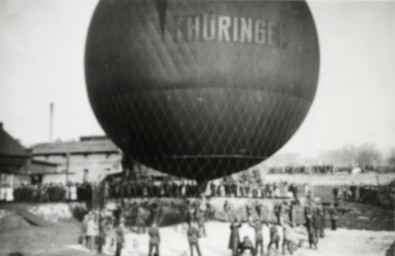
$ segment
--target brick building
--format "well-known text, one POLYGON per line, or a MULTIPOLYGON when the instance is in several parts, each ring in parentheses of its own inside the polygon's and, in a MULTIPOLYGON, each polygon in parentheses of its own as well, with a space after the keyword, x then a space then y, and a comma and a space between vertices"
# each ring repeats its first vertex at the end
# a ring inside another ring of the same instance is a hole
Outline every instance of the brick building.
POLYGON ((32 147, 31 151, 33 160, 48 162, 57 165, 57 173, 62 173, 62 176, 56 176, 56 173, 52 173, 52 175, 46 174, 44 178, 53 182, 57 182, 66 183, 67 181, 80 183, 85 182, 97 182, 101 180, 107 175, 122 172, 121 160, 122 156, 121 151, 117 148, 113 142, 104 136, 87 136, 85 137, 80 137, 79 141, 44 143, 38 144, 32 147))

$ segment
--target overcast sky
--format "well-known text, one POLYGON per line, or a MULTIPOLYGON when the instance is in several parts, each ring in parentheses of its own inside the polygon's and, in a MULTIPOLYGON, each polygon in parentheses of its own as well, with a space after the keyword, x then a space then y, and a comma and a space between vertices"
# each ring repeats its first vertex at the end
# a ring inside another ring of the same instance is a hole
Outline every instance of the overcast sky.
MULTIPOLYGON (((395 146, 395 2, 382 1, 374 2, 308 1, 314 17, 319 37, 321 58, 318 91, 309 114, 295 136, 279 152, 313 155, 320 150, 335 149, 350 144, 374 143, 383 151, 395 146)), ((76 139, 81 135, 104 134, 91 111, 86 92, 83 61, 86 34, 91 16, 97 1, 89 0, 0 0, 0 122, 4 123, 5 129, 25 145, 47 141, 49 136, 49 102, 55 103, 54 136, 63 140, 76 139)))

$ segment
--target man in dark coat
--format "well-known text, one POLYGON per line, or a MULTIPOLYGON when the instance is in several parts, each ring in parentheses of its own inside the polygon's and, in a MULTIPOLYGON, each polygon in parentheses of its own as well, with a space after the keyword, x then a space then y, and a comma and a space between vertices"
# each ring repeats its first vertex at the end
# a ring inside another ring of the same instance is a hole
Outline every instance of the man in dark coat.
POLYGON ((324 235, 325 221, 325 213, 322 207, 321 206, 317 208, 317 215, 318 227, 319 237, 324 238, 325 234, 324 235))
POLYGON ((337 229, 337 225, 338 213, 336 209, 332 203, 329 209, 329 212, 331 223, 332 230, 336 230, 337 229))
POLYGON ((210 183, 210 190, 211 194, 210 192, 211 197, 215 197, 216 195, 216 185, 212 180, 210 183))
POLYGON ((311 227, 312 211, 313 213, 312 206, 310 205, 308 205, 304 207, 304 214, 306 222, 305 224, 307 231, 309 231, 311 227))
POLYGON ((121 220, 115 231, 116 231, 116 249, 115 256, 121 256, 121 251, 123 247, 125 241, 124 234, 124 222, 125 221, 121 220))
POLYGON ((145 231, 145 210, 141 204, 140 204, 137 210, 136 223, 137 228, 137 232, 138 234, 143 233, 144 235, 145 231))
POLYGON ((281 226, 283 223, 283 218, 282 220, 283 215, 282 217, 284 210, 285 212, 285 207, 284 203, 280 202, 276 203, 276 204, 274 208, 274 211, 276 216, 277 222, 277 224, 281 226))
POLYGON ((311 224, 308 230, 308 235, 310 248, 315 247, 313 248, 317 249, 318 239, 319 222, 315 211, 314 210, 311 219, 311 224))
POLYGON ((237 256, 238 253, 239 243, 240 245, 239 229, 240 228, 242 224, 238 222, 237 218, 234 218, 232 222, 230 227, 231 231, 228 247, 228 248, 232 250, 232 256, 237 256))

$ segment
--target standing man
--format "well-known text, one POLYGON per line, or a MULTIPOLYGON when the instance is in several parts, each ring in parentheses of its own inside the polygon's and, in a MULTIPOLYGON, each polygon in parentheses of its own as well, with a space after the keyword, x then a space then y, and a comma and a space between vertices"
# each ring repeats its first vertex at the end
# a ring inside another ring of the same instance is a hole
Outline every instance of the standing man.
POLYGON ((294 225, 294 202, 289 202, 288 213, 290 224, 291 227, 294 227, 295 223, 294 225))
POLYGON ((196 216, 198 223, 199 232, 202 236, 206 237, 207 236, 205 226, 205 211, 201 209, 197 209, 197 216, 196 216))
MULTIPOLYGON (((233 220, 231 223, 230 227, 231 231, 228 247, 231 251, 232 249, 232 256, 237 256, 238 252, 238 248, 240 243, 239 229, 241 226, 242 225, 240 221, 240 224, 235 216, 233 220)), ((228 214, 229 216, 228 218, 230 219, 230 214, 228 214)))
POLYGON ((283 256, 285 253, 285 247, 289 251, 292 256, 293 254, 292 243, 292 239, 291 235, 292 231, 290 226, 288 224, 284 224, 283 229, 283 235, 282 252, 283 256))
POLYGON ((279 202, 275 205, 274 210, 277 220, 277 224, 281 226, 282 226, 283 221, 282 219, 282 215, 284 210, 284 206, 282 202, 279 202))
POLYGON ((258 219, 257 219, 252 223, 249 219, 249 226, 253 228, 255 232, 255 244, 254 255, 256 256, 258 253, 258 247, 260 247, 260 255, 263 256, 264 252, 263 245, 264 245, 262 229, 262 224, 260 220, 258 219))
POLYGON ((309 232, 311 224, 312 214, 312 208, 311 204, 308 204, 308 205, 304 207, 304 214, 306 222, 305 224, 307 231, 308 232, 309 232))
POLYGON ((313 244, 316 248, 316 236, 315 238, 317 222, 316 214, 315 214, 313 206, 309 203, 305 208, 304 211, 306 222, 306 226, 310 248, 314 247, 313 246, 313 244))
POLYGON ((211 197, 215 197, 216 195, 216 186, 214 182, 215 181, 210 181, 210 190, 211 194, 210 192, 211 197))
POLYGON ((141 203, 138 207, 136 220, 137 232, 138 234, 145 233, 145 211, 141 203))
POLYGON ((300 201, 298 195, 298 188, 294 183, 292 190, 293 196, 295 200, 296 205, 300 205, 300 201))
POLYGON ((156 254, 153 254, 159 256, 160 254, 159 246, 160 242, 160 236, 158 227, 155 221, 154 221, 151 227, 148 232, 150 238, 149 243, 149 252, 148 256, 151 256, 152 254, 153 249, 155 249, 156 254))
POLYGON ((191 224, 188 229, 187 233, 188 241, 189 243, 191 256, 193 256, 193 247, 195 247, 197 252, 198 256, 201 256, 201 253, 198 240, 199 238, 199 232, 195 225, 195 223, 191 223, 191 224))
POLYGON ((124 221, 125 220, 121 219, 119 224, 118 225, 116 229, 116 249, 115 256, 121 256, 121 252, 125 241, 124 234, 124 221))
POLYGON ((319 235, 318 235, 320 227, 318 218, 316 209, 314 210, 312 215, 311 224, 309 232, 309 237, 310 247, 311 249, 313 245, 316 250, 317 248, 318 241, 319 239, 319 235))
POLYGON ((237 190, 237 186, 236 181, 232 181, 231 186, 231 194, 235 197, 239 196, 238 195, 237 190))
POLYGON ((324 235, 325 221, 325 213, 321 204, 317 208, 317 216, 318 224, 319 230, 318 228, 319 233, 319 237, 324 238, 325 234, 324 235))
POLYGON ((272 224, 270 228, 270 241, 268 245, 268 253, 270 256, 271 248, 272 244, 275 244, 277 252, 279 248, 279 243, 280 239, 279 235, 278 230, 275 224, 272 224))
POLYGON ((331 204, 329 209, 329 213, 331 222, 331 226, 332 230, 336 230, 337 229, 337 225, 338 213, 336 209, 333 204, 331 204))
POLYGON ((87 246, 89 250, 94 250, 95 242, 95 238, 97 234, 97 228, 94 216, 94 214, 90 212, 88 218, 86 226, 86 236, 87 246))
POLYGON ((187 219, 186 217, 188 225, 189 226, 191 226, 192 221, 195 221, 196 219, 196 210, 194 204, 188 201, 188 200, 186 201, 187 205, 187 219))

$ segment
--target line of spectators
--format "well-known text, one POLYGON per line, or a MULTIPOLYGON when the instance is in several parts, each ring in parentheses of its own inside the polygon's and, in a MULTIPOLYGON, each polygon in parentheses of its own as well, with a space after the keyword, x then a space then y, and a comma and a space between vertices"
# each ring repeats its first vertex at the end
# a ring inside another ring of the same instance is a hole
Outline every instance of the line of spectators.
MULTIPOLYGON (((151 181, 147 180, 135 181, 123 181, 114 180, 104 184, 104 194, 109 198, 152 197, 192 197, 198 195, 198 188, 195 182, 174 180, 170 181, 151 181)), ((298 186, 284 182, 263 184, 262 182, 246 181, 220 181, 216 180, 208 183, 205 193, 207 196, 214 197, 228 197, 251 198, 298 198, 298 186)))
MULTIPOLYGON (((352 173, 354 168, 350 166, 343 166, 323 165, 315 165, 311 166, 289 166, 273 167, 269 169, 269 173, 276 174, 285 173, 289 174, 296 173, 314 173, 327 174, 331 174, 339 172, 352 173)), ((372 166, 364 166, 361 168, 357 168, 363 173, 371 172, 384 173, 395 173, 395 167, 387 166, 372 166)))
POLYGON ((84 201, 92 199, 92 187, 90 183, 85 183, 79 184, 75 183, 71 183, 67 186, 61 183, 53 183, 33 185, 27 185, 22 183, 21 185, 14 188, 1 189, 2 191, 0 201, 28 202, 52 202, 75 201, 84 201))
POLYGON ((375 205, 383 206, 383 201, 388 201, 388 205, 395 203, 394 193, 390 187, 380 186, 362 185, 364 184, 358 185, 354 185, 342 187, 337 187, 333 188, 333 192, 334 200, 336 204, 341 205, 344 200, 347 201, 357 202, 375 205))
MULTIPOLYGON (((195 181, 181 181, 177 180, 163 181, 144 180, 136 181, 113 180, 104 183, 103 188, 103 193, 105 198, 135 198, 166 197, 174 198, 175 197, 194 197, 198 195, 198 187, 195 181)), ((7 190, 2 191, 0 201, 31 202, 50 202, 73 201, 84 201, 92 199, 92 184, 88 183, 69 183, 68 186, 60 183, 50 183, 46 184, 30 185, 22 184, 15 188, 7 188, 7 190)), ((292 184, 290 185, 284 182, 277 183, 263 184, 260 182, 244 181, 217 181, 209 181, 205 195, 212 197, 232 197, 255 198, 278 198, 291 197, 298 198, 298 188, 292 184)))
POLYGON ((318 173, 333 173, 334 171, 338 171, 340 170, 333 167, 335 166, 329 165, 317 165, 313 166, 308 166, 310 167, 304 166, 292 166, 274 167, 269 169, 269 173, 318 173))
POLYGON ((138 180, 139 181, 126 181, 121 179, 117 179, 110 182, 106 182, 104 186, 105 195, 111 198, 136 197, 173 197, 186 196, 184 197, 196 196, 198 192, 198 188, 195 181, 181 181, 177 180, 171 181, 138 180))
POLYGON ((209 183, 208 191, 208 195, 212 197, 231 197, 254 198, 298 198, 298 187, 293 184, 289 184, 286 182, 271 183, 263 184, 262 182, 244 181, 225 181, 219 182, 213 181, 209 183))

